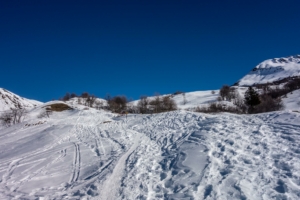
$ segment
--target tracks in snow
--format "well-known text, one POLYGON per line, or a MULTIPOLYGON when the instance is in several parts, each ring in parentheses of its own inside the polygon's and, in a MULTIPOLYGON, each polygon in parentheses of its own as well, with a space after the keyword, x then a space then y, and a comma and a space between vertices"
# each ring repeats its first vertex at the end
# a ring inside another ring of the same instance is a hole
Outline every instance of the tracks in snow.
POLYGON ((80 152, 80 148, 79 144, 75 143, 73 143, 74 145, 74 155, 73 164, 72 175, 69 181, 70 184, 72 184, 72 183, 77 181, 79 177, 80 171, 81 157, 80 152))
POLYGON ((138 146, 141 141, 142 134, 136 133, 135 139, 134 143, 127 152, 122 155, 117 162, 112 172, 112 173, 104 183, 102 190, 101 188, 102 193, 101 195, 101 199, 106 200, 114 200, 118 198, 117 193, 118 189, 119 190, 123 176, 126 161, 128 158, 135 150, 138 146))

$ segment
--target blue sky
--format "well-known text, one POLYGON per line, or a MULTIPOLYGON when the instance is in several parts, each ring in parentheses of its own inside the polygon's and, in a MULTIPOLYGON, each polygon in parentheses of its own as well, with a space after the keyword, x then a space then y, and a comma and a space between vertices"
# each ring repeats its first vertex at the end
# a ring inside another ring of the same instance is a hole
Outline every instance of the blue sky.
POLYGON ((0 87, 7 89, 22 96, 42 101, 47 101, 61 97, 67 92, 73 92, 80 94, 85 91, 102 98, 108 93, 112 95, 125 95, 129 98, 137 99, 142 95, 152 95, 157 92, 163 94, 172 93, 178 90, 187 92, 191 91, 219 89, 223 84, 232 84, 246 74, 260 62, 270 58, 300 54, 300 30, 299 26, 300 12, 300 0, 279 1, 275 0, 266 0, 262 1, 248 0, 176 1, 154 1, 118 1, 34 0, 1 0, 0 5, 0 64, 1 72, 0 87))

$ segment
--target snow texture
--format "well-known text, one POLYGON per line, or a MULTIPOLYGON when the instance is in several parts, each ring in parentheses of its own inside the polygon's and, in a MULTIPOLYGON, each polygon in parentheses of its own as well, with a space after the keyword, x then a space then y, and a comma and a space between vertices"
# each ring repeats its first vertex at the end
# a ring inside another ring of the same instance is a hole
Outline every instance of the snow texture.
POLYGON ((230 114, 210 115, 190 112, 181 110, 167 113, 149 115, 131 114, 127 116, 119 116, 104 111, 77 109, 69 111, 55 112, 48 118, 36 118, 37 113, 42 112, 43 106, 39 106, 32 110, 26 121, 8 128, 0 130, 0 199, 147 199, 300 199, 300 120, 299 113, 286 111, 268 113, 256 115, 236 115, 230 114))
POLYGON ((17 108, 17 109, 21 108, 30 109, 42 104, 41 102, 24 98, 17 95, 13 93, 2 88, 0 88, 0 112, 3 111, 4 111, 17 108))
POLYGON ((294 56, 287 57, 281 58, 277 58, 271 59, 264 61, 254 68, 254 69, 241 79, 239 80, 238 85, 241 86, 250 86, 255 84, 272 83, 272 82, 281 80, 285 78, 294 77, 300 76, 300 55, 296 55, 294 56))

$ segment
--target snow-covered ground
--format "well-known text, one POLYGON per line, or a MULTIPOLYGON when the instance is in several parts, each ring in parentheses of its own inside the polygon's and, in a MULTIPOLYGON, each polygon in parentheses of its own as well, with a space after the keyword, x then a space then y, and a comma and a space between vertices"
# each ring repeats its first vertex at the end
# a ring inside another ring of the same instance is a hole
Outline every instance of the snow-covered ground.
POLYGON ((0 199, 53 199, 207 199, 300 199, 300 113, 284 111, 267 113, 258 115, 237 115, 229 114, 211 115, 189 112, 183 110, 165 113, 149 115, 134 114, 120 117, 104 111, 78 109, 54 113, 48 118, 36 118, 37 114, 42 111, 42 106, 32 110, 27 120, 22 123, 0 130, 0 199))
POLYGON ((292 111, 296 111, 300 112, 300 89, 287 94, 287 97, 283 98, 282 99, 283 103, 285 107, 285 110, 292 111))

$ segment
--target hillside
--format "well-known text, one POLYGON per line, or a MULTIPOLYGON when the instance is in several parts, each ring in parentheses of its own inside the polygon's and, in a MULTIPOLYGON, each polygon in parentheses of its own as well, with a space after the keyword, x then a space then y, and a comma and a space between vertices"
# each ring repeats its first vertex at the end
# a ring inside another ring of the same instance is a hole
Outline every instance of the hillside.
MULTIPOLYGON (((87 106, 86 98, 74 97, 67 101, 53 101, 42 103, 23 98, 4 89, 0 89, 0 109, 5 110, 13 108, 30 108, 23 122, 8 127, 4 126, 0 129, 0 200, 19 199, 90 199, 110 200, 133 199, 174 199, 219 200, 228 199, 232 200, 249 199, 300 199, 300 112, 299 89, 282 96, 285 110, 258 114, 239 114, 219 113, 213 115, 193 112, 189 111, 198 106, 204 106, 216 101, 220 90, 187 92, 183 94, 169 94, 176 103, 179 110, 156 114, 130 114, 123 116, 101 109, 108 104, 105 99, 96 98, 93 108, 87 106)), ((240 83, 254 84, 281 80, 290 76, 296 76, 298 72, 299 57, 290 57, 285 59, 275 59, 264 62, 243 78, 240 83)), ((233 87, 242 98, 248 88, 241 85, 233 87)), ((224 104, 233 105, 230 101, 220 101, 224 104)), ((138 101, 132 101, 129 105, 137 105, 138 101)))
POLYGON ((258 65, 250 72, 241 79, 238 81, 236 85, 241 86, 250 86, 256 84, 272 83, 273 82, 278 81, 292 77, 295 77, 300 76, 300 55, 296 55, 294 56, 286 57, 270 59, 264 61, 258 65))
MULTIPOLYGON (((171 95, 172 99, 174 100, 176 104, 178 109, 187 109, 196 107, 202 105, 206 105, 209 103, 214 102, 216 101, 219 94, 219 90, 213 90, 214 92, 214 94, 212 94, 212 90, 208 90, 210 91, 200 91, 188 92, 177 94, 176 95, 172 94, 161 95, 160 97, 166 96, 167 95, 171 95)), ((133 105, 137 105, 139 100, 137 100, 132 102, 133 105)), ((151 97, 147 97, 150 99, 148 100, 152 100, 156 97, 153 96, 151 97)))
POLYGON ((0 88, 0 111, 3 111, 18 108, 16 109, 23 108, 30 109, 42 104, 41 102, 34 100, 27 99, 22 97, 2 88, 0 88))

